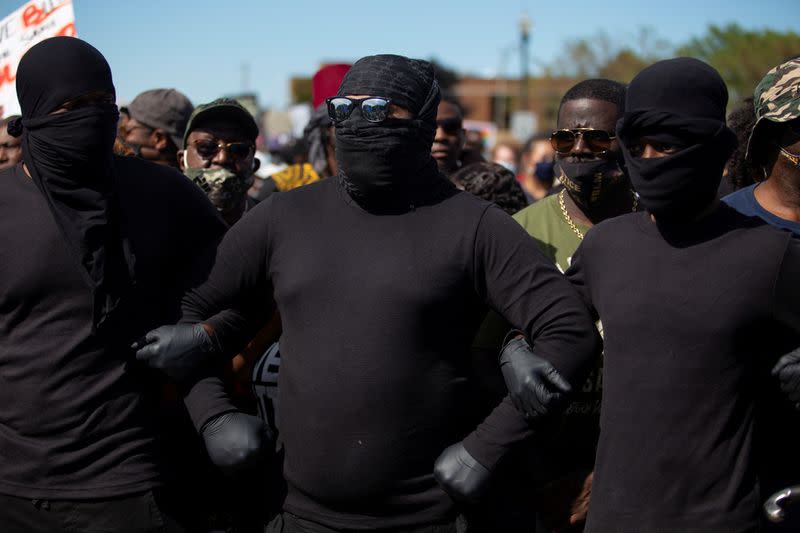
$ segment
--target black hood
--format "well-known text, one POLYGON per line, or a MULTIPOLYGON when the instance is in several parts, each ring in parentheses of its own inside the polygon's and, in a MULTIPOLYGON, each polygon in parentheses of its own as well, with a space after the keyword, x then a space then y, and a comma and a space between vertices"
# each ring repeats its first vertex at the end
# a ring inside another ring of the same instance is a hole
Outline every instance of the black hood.
POLYGON ((22 137, 23 159, 36 185, 40 189, 93 297, 95 328, 100 327, 117 306, 121 296, 131 283, 132 258, 122 237, 113 191, 113 147, 119 113, 113 101, 76 107, 72 110, 54 113, 67 101, 96 92, 102 92, 114 97, 115 91, 109 66, 100 52, 85 42, 72 37, 56 37, 39 42, 22 57, 17 72, 17 94, 21 109, 21 118, 9 125, 9 132, 22 137))
POLYGON ((643 205, 661 221, 673 220, 682 221, 691 220, 714 201, 725 164, 736 146, 736 135, 726 126, 725 114, 729 93, 722 78, 711 66, 693 58, 676 58, 658 62, 643 70, 633 79, 628 89, 624 117, 617 123, 617 133, 633 188, 639 193, 643 205), (668 156, 650 159, 632 156, 630 149, 632 140, 643 138, 678 146, 680 150, 668 156))

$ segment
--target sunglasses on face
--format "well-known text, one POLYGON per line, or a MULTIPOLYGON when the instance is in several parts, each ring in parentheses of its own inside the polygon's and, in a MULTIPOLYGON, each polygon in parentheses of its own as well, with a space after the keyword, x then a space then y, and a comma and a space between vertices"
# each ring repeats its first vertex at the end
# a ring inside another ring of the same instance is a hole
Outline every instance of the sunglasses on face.
POLYGON ((253 145, 248 142, 237 142, 225 143, 221 141, 217 141, 208 139, 200 139, 194 141, 194 147, 198 154, 202 159, 209 160, 214 158, 218 154, 220 150, 225 150, 229 157, 237 161, 242 160, 248 157, 253 149, 253 145))
POLYGON ((612 142, 616 137, 603 130, 599 130, 592 128, 575 128, 573 129, 564 129, 555 131, 551 134, 550 141, 551 145, 556 152, 560 154, 567 154, 571 152, 580 137, 588 149, 595 154, 601 154, 609 150, 612 142))
POLYGON ((389 115, 389 108, 391 101, 389 98, 374 96, 360 99, 353 99, 345 97, 331 97, 326 99, 329 117, 335 122, 340 122, 349 118, 355 108, 359 105, 361 115, 365 120, 375 123, 383 122, 389 115))
POLYGON ((461 120, 457 118, 448 118, 446 119, 441 119, 437 120, 437 127, 441 128, 446 134, 451 135, 455 135, 459 133, 463 128, 463 124, 461 120))

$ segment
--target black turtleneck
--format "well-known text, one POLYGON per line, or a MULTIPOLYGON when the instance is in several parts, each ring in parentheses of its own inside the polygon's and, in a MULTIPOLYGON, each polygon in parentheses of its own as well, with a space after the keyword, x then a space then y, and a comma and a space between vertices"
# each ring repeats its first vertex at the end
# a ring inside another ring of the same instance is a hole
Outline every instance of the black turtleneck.
MULTIPOLYGON (((184 307, 186 319, 207 320, 223 339, 237 333, 217 312, 228 307, 251 311, 271 305, 273 295, 282 318, 280 387, 281 433, 286 452, 285 473, 289 488, 285 511, 330 527, 356 529, 400 527, 445 521, 456 513, 454 505, 431 475, 434 461, 444 448, 464 438, 468 452, 492 469, 513 445, 532 434, 507 398, 480 426, 470 408, 469 346, 488 304, 535 340, 536 352, 550 359, 569 377, 579 371, 571 361, 590 359, 598 348, 592 321, 576 293, 519 225, 499 209, 436 178, 414 205, 379 213, 368 211, 351 199, 339 179, 331 179, 271 197, 252 210, 226 234, 209 281, 188 295, 184 307)), ((210 406, 208 396, 219 398, 219 382, 205 381, 190 394, 189 405, 198 424, 225 407, 223 402, 210 406)))
MULTIPOLYGON (((777 442, 760 440, 759 425, 774 424, 775 417, 760 418, 756 409, 779 385, 768 373, 778 356, 799 345, 800 313, 797 274, 800 270, 800 247, 789 232, 778 231, 753 218, 744 217, 725 205, 702 220, 683 227, 659 228, 645 212, 605 220, 590 230, 573 258, 567 274, 602 321, 605 341, 603 387, 599 442, 586 532, 628 531, 721 533, 757 531, 764 494, 759 494, 759 455, 768 450, 775 451, 777 442)), ((788 469, 797 453, 790 452, 775 459, 788 469)))

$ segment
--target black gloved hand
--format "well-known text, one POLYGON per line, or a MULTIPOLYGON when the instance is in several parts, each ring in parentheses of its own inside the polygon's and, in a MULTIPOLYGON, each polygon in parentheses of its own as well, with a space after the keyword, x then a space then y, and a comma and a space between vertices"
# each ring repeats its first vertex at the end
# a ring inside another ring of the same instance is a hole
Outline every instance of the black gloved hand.
POLYGON ((460 442, 446 448, 435 461, 434 468, 434 476, 437 481, 454 501, 473 504, 479 501, 481 496, 486 490, 489 484, 492 472, 482 465, 473 457, 469 453, 460 442))
POLYGON ((500 367, 512 401, 517 409, 530 421, 542 418, 548 414, 557 410, 565 401, 572 387, 551 363, 535 355, 524 338, 520 337, 509 341, 503 349, 500 359, 500 367))
POLYGON ((227 412, 211 419, 202 428, 201 435, 204 440, 207 452, 212 462, 226 474, 230 475, 258 465, 269 455, 271 441, 266 424, 258 417, 239 412, 227 412))
POLYGON ((159 369, 173 379, 181 381, 187 378, 190 374, 201 366, 210 356, 216 352, 212 339, 201 324, 181 324, 172 326, 163 326, 149 332, 142 338, 133 343, 132 349, 136 351, 136 358, 147 363, 152 368, 159 369))
POLYGON ((772 370, 772 375, 779 379, 781 389, 794 404, 800 409, 800 348, 799 348, 782 356, 772 370))

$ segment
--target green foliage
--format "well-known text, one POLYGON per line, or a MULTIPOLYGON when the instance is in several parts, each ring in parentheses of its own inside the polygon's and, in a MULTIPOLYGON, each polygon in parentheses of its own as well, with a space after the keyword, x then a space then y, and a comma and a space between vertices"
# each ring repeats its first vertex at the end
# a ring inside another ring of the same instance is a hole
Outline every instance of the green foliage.
POLYGON ((548 70, 557 75, 569 76, 581 79, 601 77, 628 83, 641 69, 655 61, 671 54, 672 49, 668 42, 658 37, 652 29, 646 27, 640 29, 637 37, 620 40, 614 39, 604 32, 600 32, 589 38, 572 40, 566 44, 565 57, 548 70))
POLYGON ((571 76, 577 80, 595 77, 602 77, 628 83, 642 68, 660 59, 678 56, 691 56, 707 62, 719 71, 728 86, 731 106, 735 106, 746 97, 751 96, 756 85, 769 70, 789 57, 800 54, 800 34, 791 31, 781 32, 770 30, 745 30, 735 23, 724 26, 710 26, 705 34, 694 38, 679 46, 673 47, 650 28, 641 28, 636 38, 612 37, 603 31, 587 38, 573 40, 567 43, 563 59, 545 69, 546 76, 571 76))
POLYGON ((792 31, 780 32, 769 30, 754 31, 746 30, 734 23, 724 27, 710 26, 706 35, 692 39, 677 50, 678 54, 694 57, 707 62, 719 71, 728 86, 732 103, 736 103, 747 96, 751 96, 756 85, 769 70, 791 56, 800 54, 800 35, 792 31))

